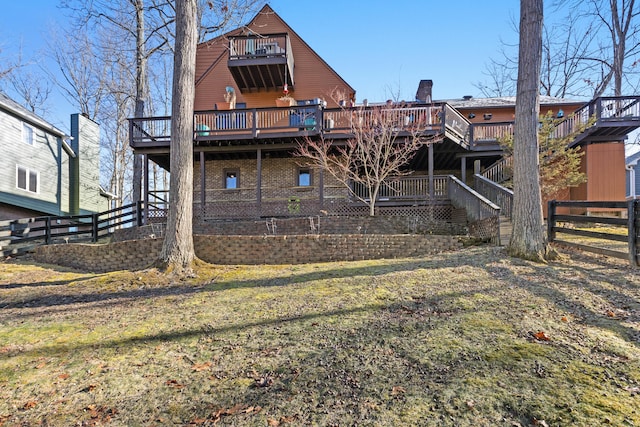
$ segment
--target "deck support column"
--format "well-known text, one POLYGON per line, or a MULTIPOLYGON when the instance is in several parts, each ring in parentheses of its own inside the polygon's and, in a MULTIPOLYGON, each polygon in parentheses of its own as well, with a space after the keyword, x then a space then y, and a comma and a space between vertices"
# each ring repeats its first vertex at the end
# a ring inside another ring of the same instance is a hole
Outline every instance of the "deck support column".
POLYGON ((466 180, 467 176, 466 177, 467 172, 466 171, 466 157, 462 157, 461 160, 461 178, 462 182, 466 184, 466 180))
POLYGON ((262 197, 262 149, 258 148, 256 152, 257 160, 256 194, 257 210, 258 216, 260 217, 262 213, 261 205, 262 197))
POLYGON ((144 169, 143 174, 143 187, 144 185, 143 191, 144 207, 143 224, 148 224, 149 208, 149 159, 147 154, 143 154, 143 165, 144 169))
POLYGON ((204 220, 206 212, 206 169, 205 154, 202 150, 199 154, 200 170, 200 186, 201 190, 200 194, 201 216, 201 220, 204 220))
POLYGON ((318 176, 319 196, 319 203, 320 209, 323 209, 324 201, 324 172, 322 168, 321 167, 318 171, 318 176))
POLYGON ((433 144, 429 144, 428 149, 428 172, 429 192, 429 196, 432 201, 435 195, 434 186, 434 149, 433 144))

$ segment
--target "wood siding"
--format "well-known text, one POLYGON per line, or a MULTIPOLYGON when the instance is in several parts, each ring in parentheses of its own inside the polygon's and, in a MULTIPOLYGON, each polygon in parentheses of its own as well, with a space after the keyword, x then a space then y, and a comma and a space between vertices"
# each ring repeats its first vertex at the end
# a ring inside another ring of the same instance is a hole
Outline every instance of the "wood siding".
MULTIPOLYGON (((323 60, 274 12, 267 5, 247 27, 257 34, 287 33, 290 39, 295 62, 294 74, 295 86, 289 95, 298 100, 306 100, 318 98, 325 99, 330 107, 337 107, 336 103, 332 102, 331 95, 337 91, 345 94, 347 98, 355 98, 355 91, 323 60)), ((196 65, 196 89, 195 110, 214 110, 216 103, 224 102, 225 86, 231 86, 237 91, 236 103, 246 103, 247 108, 274 107, 276 98, 282 95, 282 90, 240 93, 228 68, 228 40, 223 36, 198 45, 196 65)), ((241 35, 240 29, 227 35, 241 35)))
POLYGON ((22 134, 23 120, 3 110, 0 114, 0 146, 3 150, 3 154, 0 160, 0 201, 43 213, 60 214, 68 213, 69 203, 68 172, 69 160, 67 154, 62 150, 60 137, 33 126, 34 132, 34 144, 30 145, 24 142, 22 134), (17 164, 39 173, 38 193, 34 193, 17 188, 17 164))

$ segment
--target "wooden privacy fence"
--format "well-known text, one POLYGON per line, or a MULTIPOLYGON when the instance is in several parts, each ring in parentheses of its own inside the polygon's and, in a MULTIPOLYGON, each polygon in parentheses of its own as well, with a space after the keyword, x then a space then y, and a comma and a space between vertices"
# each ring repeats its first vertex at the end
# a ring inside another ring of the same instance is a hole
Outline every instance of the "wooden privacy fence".
POLYGON ((99 213, 80 215, 54 216, 47 216, 4 221, 0 221, 0 256, 18 255, 30 251, 36 246, 45 244, 84 241, 96 242, 99 238, 108 236, 116 229, 130 224, 140 226, 144 221, 144 213, 142 201, 99 213))
POLYGON ((559 201, 553 200, 548 202, 548 216, 547 221, 549 242, 553 242, 590 252, 622 259, 628 259, 632 267, 640 266, 638 255, 638 229, 640 225, 640 200, 633 200, 616 202, 598 201, 559 201), (603 225, 616 226, 627 233, 617 233, 603 232, 585 229, 594 225, 603 225), (609 215, 610 212, 627 212, 627 218, 609 215), (558 238, 558 233, 579 237, 572 240, 566 238, 558 238), (568 208, 570 213, 566 214, 557 214, 557 208, 568 208), (601 243, 607 247, 595 246, 594 243, 601 243), (593 215, 595 209, 598 215, 593 215))

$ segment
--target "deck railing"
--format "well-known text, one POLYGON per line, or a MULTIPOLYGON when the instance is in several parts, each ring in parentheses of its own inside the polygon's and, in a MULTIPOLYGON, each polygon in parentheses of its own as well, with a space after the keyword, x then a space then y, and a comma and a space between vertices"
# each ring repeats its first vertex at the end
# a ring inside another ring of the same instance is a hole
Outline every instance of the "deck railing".
POLYGON ((291 52, 291 48, 288 35, 286 34, 271 34, 267 35, 233 36, 229 36, 229 60, 243 59, 247 59, 259 57, 267 57, 286 56, 287 52, 291 52))
MULTIPOLYGON (((443 116, 444 104, 436 104, 427 106, 378 109, 374 107, 364 108, 323 108, 319 103, 287 107, 276 107, 245 109, 196 111, 194 115, 194 141, 209 141, 233 139, 242 139, 313 135, 321 133, 347 135, 357 128, 375 128, 381 114, 385 116, 382 120, 392 123, 397 131, 439 133, 444 127, 443 116)), ((132 147, 139 148, 170 145, 171 117, 130 118, 130 141, 132 147)), ((452 118, 451 124, 458 126, 456 132, 462 130, 452 118)))
POLYGON ((513 135, 513 122, 497 122, 493 123, 475 123, 471 125, 470 136, 471 142, 474 147, 479 147, 486 144, 489 144, 494 146, 502 140, 512 135, 513 135))
MULTIPOLYGON (((418 176, 412 175, 397 177, 389 180, 381 185, 377 197, 377 201, 387 202, 402 201, 425 201, 430 200, 429 176, 418 176)), ((447 190, 448 176, 433 176, 433 189, 434 199, 445 199, 448 197, 447 190)), ((351 188, 354 197, 365 201, 370 199, 367 187, 363 184, 353 182, 351 188)))
POLYGON ((500 207, 501 213, 504 217, 511 218, 513 205, 513 190, 504 187, 482 175, 476 174, 474 176, 474 189, 492 202, 500 207))
POLYGON ((465 184, 457 178, 453 176, 449 176, 448 189, 448 196, 454 206, 465 209, 469 218, 474 221, 482 220, 500 215, 500 207, 495 204, 465 184))

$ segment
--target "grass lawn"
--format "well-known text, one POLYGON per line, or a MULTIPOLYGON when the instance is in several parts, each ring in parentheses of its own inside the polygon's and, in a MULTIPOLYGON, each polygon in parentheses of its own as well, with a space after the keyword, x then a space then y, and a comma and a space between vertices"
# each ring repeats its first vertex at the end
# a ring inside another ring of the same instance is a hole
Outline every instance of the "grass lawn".
POLYGON ((0 262, 0 426, 108 425, 145 426, 183 425, 290 426, 307 425, 330 426, 640 426, 640 274, 621 261, 568 251, 563 260, 544 265, 508 258, 500 248, 477 247, 424 258, 273 266, 206 266, 197 279, 172 284, 155 271, 90 274, 18 260, 0 262))

